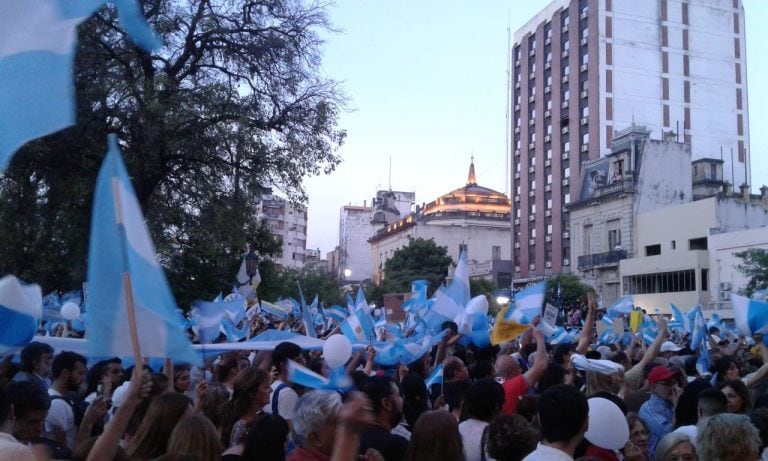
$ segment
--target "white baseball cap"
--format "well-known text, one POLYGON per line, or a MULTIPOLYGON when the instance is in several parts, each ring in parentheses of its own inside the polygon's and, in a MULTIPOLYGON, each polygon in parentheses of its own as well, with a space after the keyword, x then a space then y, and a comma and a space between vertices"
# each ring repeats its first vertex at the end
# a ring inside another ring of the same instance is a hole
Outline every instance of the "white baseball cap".
POLYGON ((677 352, 681 350, 682 348, 678 346, 674 343, 671 341, 665 341, 661 346, 660 351, 663 352, 677 352))

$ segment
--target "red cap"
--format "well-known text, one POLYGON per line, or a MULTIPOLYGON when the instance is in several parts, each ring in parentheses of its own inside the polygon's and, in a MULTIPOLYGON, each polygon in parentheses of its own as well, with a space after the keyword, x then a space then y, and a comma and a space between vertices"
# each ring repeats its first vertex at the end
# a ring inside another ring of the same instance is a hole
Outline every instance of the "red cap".
POLYGON ((661 381, 665 381, 678 376, 679 372, 671 370, 664 366, 657 366, 652 369, 648 376, 649 383, 657 383, 661 381))

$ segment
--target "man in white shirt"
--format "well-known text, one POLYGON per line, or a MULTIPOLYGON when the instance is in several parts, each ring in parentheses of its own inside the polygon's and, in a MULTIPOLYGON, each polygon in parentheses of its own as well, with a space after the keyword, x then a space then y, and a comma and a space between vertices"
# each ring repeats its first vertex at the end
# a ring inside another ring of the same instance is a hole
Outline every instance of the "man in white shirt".
POLYGON ((273 372, 277 374, 277 379, 271 384, 272 392, 270 396, 270 402, 262 409, 267 413, 279 415, 288 422, 291 429, 293 416, 298 400, 298 395, 292 387, 292 383, 288 380, 288 359, 292 360, 304 366, 304 361, 301 348, 296 344, 289 342, 282 342, 275 347, 272 356, 273 372))
POLYGON ((58 442, 61 446, 66 447, 70 450, 74 450, 77 440, 78 427, 75 420, 74 405, 78 404, 75 400, 77 396, 75 395, 85 378, 86 368, 86 359, 82 355, 65 350, 54 357, 52 368, 54 381, 48 392, 51 399, 51 406, 45 421, 45 437, 58 442))
POLYGON ((539 397, 538 408, 538 414, 541 426, 541 432, 542 440, 534 451, 525 457, 523 461, 572 461, 575 450, 583 439, 588 427, 588 415, 589 409, 586 396, 575 387, 571 385, 557 385, 549 388, 539 397))

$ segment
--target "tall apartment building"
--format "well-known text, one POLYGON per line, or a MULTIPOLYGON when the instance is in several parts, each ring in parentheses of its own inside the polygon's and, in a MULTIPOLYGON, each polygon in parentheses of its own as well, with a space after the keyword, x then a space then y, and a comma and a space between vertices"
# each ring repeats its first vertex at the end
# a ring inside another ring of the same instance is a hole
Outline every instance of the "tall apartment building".
POLYGON ((282 255, 274 258, 274 262, 281 268, 301 269, 305 266, 307 231, 307 214, 305 209, 301 207, 295 207, 282 197, 270 193, 262 196, 259 206, 259 218, 266 222, 270 231, 282 243, 282 255))
POLYGON ((512 257, 515 283, 522 283, 553 273, 571 271, 569 216, 565 206, 580 194, 580 163, 609 154, 615 130, 636 124, 646 126, 654 139, 663 139, 672 131, 679 140, 690 145, 693 159, 722 157, 724 176, 735 184, 749 183, 750 175, 744 16, 741 0, 555 0, 515 33, 511 61, 511 150, 513 210, 512 257))

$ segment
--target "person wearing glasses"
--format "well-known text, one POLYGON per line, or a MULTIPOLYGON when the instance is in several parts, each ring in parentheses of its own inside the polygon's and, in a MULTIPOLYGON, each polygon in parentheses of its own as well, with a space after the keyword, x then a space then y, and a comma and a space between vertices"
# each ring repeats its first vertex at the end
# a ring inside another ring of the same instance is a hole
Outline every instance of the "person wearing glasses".
POLYGON ((648 375, 648 379, 651 395, 650 399, 642 405, 638 414, 649 431, 649 452, 654 454, 660 439, 673 430, 674 412, 681 390, 677 385, 679 373, 661 365, 654 368, 648 375))

